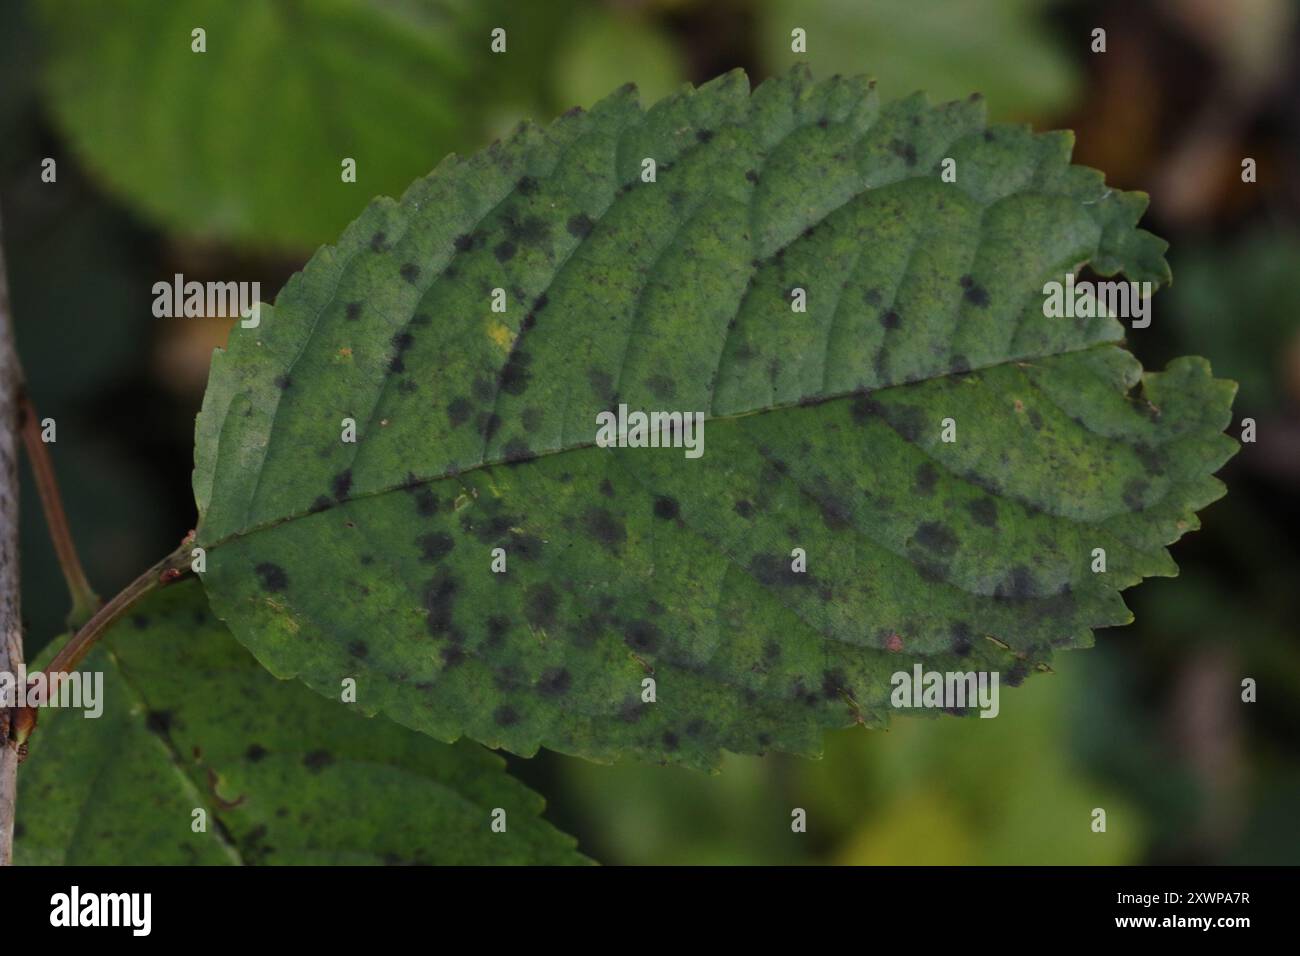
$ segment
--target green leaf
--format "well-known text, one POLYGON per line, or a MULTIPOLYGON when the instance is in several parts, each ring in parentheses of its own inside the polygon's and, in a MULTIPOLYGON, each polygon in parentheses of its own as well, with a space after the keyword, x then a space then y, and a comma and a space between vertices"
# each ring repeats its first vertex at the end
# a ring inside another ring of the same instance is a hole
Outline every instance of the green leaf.
POLYGON ((367 197, 400 189, 428 166, 429 158, 476 140, 475 112, 463 106, 473 91, 473 57, 489 55, 486 11, 468 0, 425 0, 416 4, 379 0, 320 0, 305 4, 269 4, 256 0, 133 0, 129 15, 97 0, 40 0, 50 54, 45 82, 55 117, 76 151, 110 187, 172 231, 208 238, 244 240, 259 246, 313 246, 337 234, 367 197), (357 183, 340 179, 344 157, 357 161, 357 183), (206 53, 192 52, 191 31, 206 30, 206 53))
POLYGON ((1131 618, 1118 592, 1146 576, 1176 573, 1166 549, 1224 489, 1210 475, 1236 447, 1222 434, 1233 390, 1197 358, 1143 375, 1115 320, 1044 318, 1042 284, 1081 264, 1147 281, 1167 279, 1163 242, 1134 227, 1146 197, 1107 189, 1099 172, 1069 166, 1070 136, 986 125, 979 98, 931 107, 919 95, 881 108, 865 78, 814 82, 798 70, 753 92, 739 71, 641 110, 631 89, 543 129, 525 125, 509 140, 465 160, 450 158, 396 202, 381 198, 287 285, 256 329, 238 330, 215 359, 197 430, 194 484, 212 606, 270 670, 331 694, 343 675, 358 677, 364 704, 443 740, 463 735, 526 755, 541 745, 601 760, 627 756, 712 767, 726 750, 817 752, 823 727, 886 720, 892 674, 923 661, 929 669, 995 669, 1014 684, 1058 647, 1087 646, 1092 630, 1131 618), (621 402, 633 409, 707 412, 704 457, 688 460, 681 449, 594 448, 598 413, 621 402), (941 182, 938 162, 958 158, 958 182, 941 182), (807 289, 808 313, 791 313, 791 288, 807 289), (1107 573, 1090 572, 1093 548, 1107 549, 1107 573), (657 181, 641 182, 642 158, 657 159, 657 181), (340 442, 342 420, 357 421, 358 442, 340 442), (508 552, 507 573, 489 570, 495 547, 508 552), (807 573, 791 571, 792 549, 807 552, 807 573), (492 289, 505 289, 509 310, 491 311, 492 289), (943 419, 957 420, 957 442, 941 441, 943 419), (642 703, 643 679, 655 678, 657 703, 642 703))
POLYGON ((198 583, 182 582, 147 598, 110 632, 79 670, 104 673, 101 717, 87 719, 81 710, 45 709, 22 772, 15 861, 30 864, 169 864, 578 863, 573 841, 539 818, 543 800, 504 773, 502 759, 469 742, 445 746, 381 719, 366 720, 295 685, 282 685, 266 673, 210 614, 198 583), (495 807, 506 810, 506 832, 494 834, 489 827, 495 807), (206 810, 207 832, 192 832, 193 812, 206 810))
MULTIPOLYGON (((998 119, 1021 119, 1053 115, 1073 105, 1080 83, 1077 69, 1047 25, 1047 9, 1055 0, 900 0, 761 0, 758 6, 759 51, 767 68, 779 71, 798 61, 808 63, 819 75, 852 74, 866 68, 881 79, 886 95, 906 95, 923 88, 936 98, 956 98, 978 89, 986 95, 998 119), (806 31, 806 54, 793 53, 791 31, 797 27, 806 31)), ((1090 37, 1086 31, 1074 35, 1080 56, 1086 53, 1090 37)))

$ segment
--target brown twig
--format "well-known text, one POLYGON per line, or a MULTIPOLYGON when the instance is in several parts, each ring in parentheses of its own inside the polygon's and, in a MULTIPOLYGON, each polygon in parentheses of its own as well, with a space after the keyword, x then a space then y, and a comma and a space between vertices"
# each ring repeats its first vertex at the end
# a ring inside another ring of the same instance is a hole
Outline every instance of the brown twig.
POLYGON ((29 396, 24 389, 18 398, 22 437, 45 515, 50 536, 69 590, 73 606, 68 618, 69 625, 75 628, 83 625, 95 614, 102 602, 89 584, 75 546, 67 520, 53 467, 46 444, 42 439, 39 421, 29 396))
POLYGON ((192 541, 188 536, 178 548, 139 576, 97 611, 58 651, 46 667, 45 673, 50 674, 71 672, 76 667, 106 630, 119 619, 140 599, 157 588, 180 578, 189 568, 192 541))

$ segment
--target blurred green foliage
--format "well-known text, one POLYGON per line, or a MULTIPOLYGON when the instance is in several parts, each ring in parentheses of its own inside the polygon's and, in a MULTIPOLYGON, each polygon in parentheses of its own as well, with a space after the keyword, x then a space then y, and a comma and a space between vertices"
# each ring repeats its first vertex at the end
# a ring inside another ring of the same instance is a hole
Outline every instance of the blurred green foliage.
MULTIPOLYGON (((377 193, 397 193, 451 151, 473 151, 526 115, 541 120, 632 80, 648 102, 676 84, 744 66, 755 81, 785 68, 793 26, 806 28, 814 72, 873 72, 886 98, 926 87, 937 100, 983 91, 995 116, 1080 129, 1079 151, 1154 196, 1147 226, 1170 241, 1175 287, 1155 300, 1155 323, 1129 340, 1148 367, 1190 350, 1242 383, 1237 415, 1259 418, 1261 433, 1227 468, 1228 497, 1203 514, 1204 527, 1174 549, 1183 576, 1131 592, 1136 624, 1098 633, 1096 649, 1060 657, 1056 673, 1004 691, 999 719, 898 719, 889 731, 830 734, 822 761, 730 758, 717 777, 655 767, 599 766, 547 753, 511 767, 550 799, 549 817, 606 863, 1300 862, 1300 559, 1300 397, 1296 357, 1300 199, 1284 174, 1300 167, 1296 37, 1269 32, 1270 67, 1250 83, 1241 82, 1242 39, 1281 17, 1289 0, 1224 0, 1220 4, 1007 0, 648 0, 467 3, 468 33, 452 32, 434 0, 340 0, 274 5, 282 22, 233 52, 209 31, 211 77, 198 83, 184 57, 162 60, 163 35, 188 55, 191 1, 130 3, 131 16, 108 13, 111 4, 40 0, 46 10, 80 10, 87 19, 34 25, 30 0, 0 0, 0 194, 19 339, 37 406, 60 422, 55 461, 91 581, 107 595, 173 545, 194 519, 189 489, 193 428, 204 372, 178 391, 156 349, 165 335, 196 337, 200 356, 219 338, 205 319, 174 327, 147 315, 149 284, 196 260, 215 278, 262 278, 267 295, 377 193), (1170 215, 1160 186, 1173 153, 1208 127, 1231 160, 1229 173, 1206 166, 1190 182, 1202 197, 1192 217, 1170 215), (96 66, 107 44, 136 44, 141 30, 148 48, 125 69, 96 66), (347 92, 347 109, 311 97, 307 78, 323 69, 347 92), (340 143, 365 147, 355 188, 338 184, 340 143), (1239 183, 1237 156, 1261 156, 1259 184, 1239 183), (508 28, 509 54, 488 55, 490 25, 508 28), (40 183, 40 160, 59 159, 58 187, 40 183), (1093 27, 1108 29, 1110 53, 1088 53, 1093 27), (1259 703, 1241 704, 1241 678, 1259 681, 1259 703), (792 808, 808 810, 808 833, 790 832, 792 808), (1090 832, 1090 811, 1107 809, 1107 833, 1090 832), (263 73, 247 70, 260 49, 263 73)), ((60 630, 67 603, 30 487, 24 487, 24 603, 32 648, 60 630)))

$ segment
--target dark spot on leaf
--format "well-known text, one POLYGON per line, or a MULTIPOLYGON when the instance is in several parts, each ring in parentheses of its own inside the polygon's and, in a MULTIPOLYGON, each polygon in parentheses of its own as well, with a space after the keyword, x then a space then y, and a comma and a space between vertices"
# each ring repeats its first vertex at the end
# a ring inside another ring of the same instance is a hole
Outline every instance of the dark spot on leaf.
POLYGON ((504 445, 503 452, 506 463, 516 463, 529 460, 536 457, 535 453, 527 443, 522 438, 513 438, 504 445))
POLYGON ((407 282, 413 284, 418 278, 420 274, 420 268, 412 263, 406 263, 401 266, 400 273, 401 277, 407 282))
POLYGON ((748 519, 753 515, 755 509, 753 504, 749 500, 742 499, 736 501, 734 505, 735 512, 742 517, 748 519))
POLYGON ((530 175, 526 175, 517 180, 516 187, 520 193, 527 196, 536 193, 539 187, 537 179, 530 175))
POLYGON ((945 557, 950 556, 955 552, 958 546, 958 540, 951 528, 941 522, 929 521, 919 525, 915 531, 914 538, 918 544, 935 553, 945 557))
POLYGON ((696 139, 702 143, 707 143, 711 141, 714 136, 714 132, 709 129, 701 129, 696 132, 696 139))
POLYGON ((493 718, 496 724, 500 726, 509 726, 519 723, 520 717, 514 707, 507 705, 502 705, 494 711, 493 718))
POLYGON ((386 238, 386 234, 382 231, 376 231, 372 236, 370 242, 370 247, 373 252, 380 252, 383 250, 386 238))
POLYGON ((662 637, 660 630, 653 622, 642 620, 636 620, 629 623, 624 630, 624 641, 626 645, 639 652, 654 652, 659 645, 662 637))
POLYGON ((515 256, 517 249, 514 243, 507 240, 504 240, 494 247, 494 254, 498 261, 503 263, 508 261, 515 256))
POLYGON ((526 617, 530 624, 537 628, 544 628, 552 626, 555 622, 560 597, 550 584, 541 584, 527 589, 524 611, 526 617))
POLYGON ((437 532, 422 536, 418 541, 422 553, 421 560, 427 562, 435 562, 439 561, 452 551, 455 545, 454 539, 450 535, 443 532, 437 532))
POLYGON ((436 513, 438 509, 437 499, 430 489, 426 488, 419 489, 414 498, 416 510, 419 515, 427 517, 436 513))
POLYGON ((811 583, 811 577, 805 572, 795 572, 791 565, 791 559, 783 555, 759 554, 751 559, 749 570, 760 583, 769 586, 784 585, 788 586, 799 585, 805 586, 811 583))
POLYGON ((679 746, 679 737, 675 732, 669 731, 665 731, 662 736, 662 741, 665 748, 670 751, 675 751, 679 746))
POLYGON ((149 710, 146 715, 146 727, 155 734, 164 735, 170 731, 173 721, 173 713, 168 710, 149 710))
POLYGON ((352 483, 351 469, 347 469, 339 473, 332 479, 331 485, 331 489, 336 500, 341 502, 347 499, 349 495, 352 483))
POLYGON ((615 489, 607 478, 602 480, 599 489, 602 495, 611 498, 615 496, 615 489))
POLYGON ((546 696, 560 696, 566 694, 572 686, 572 678, 570 672, 564 668, 552 668, 545 671, 539 679, 537 686, 538 692, 546 696))
POLYGON ((600 508, 591 508, 587 512, 583 521, 587 532, 608 550, 615 551, 626 541, 626 529, 622 521, 606 509, 600 508))
POLYGON ((287 575, 283 568, 273 563, 265 562, 257 565, 255 571, 264 590, 274 592, 283 591, 287 586, 287 575))
POLYGON ((503 391, 513 395, 520 395, 526 390, 530 376, 527 366, 531 363, 531 354, 517 349, 511 352, 500 374, 500 384, 503 391))
POLYGON ((327 497, 322 495, 317 497, 309 508, 309 513, 318 513, 328 510, 334 506, 334 502, 327 497))
POLYGON ((264 758, 268 752, 265 748, 258 744, 254 743, 247 748, 244 755, 245 759, 254 763, 258 762, 264 758))
POLYGON ((973 647, 973 635, 970 627, 965 621, 957 621, 952 623, 951 627, 952 649, 957 656, 968 656, 973 647))
POLYGON ((456 397, 448 406, 447 410, 449 422, 452 427, 457 427, 464 423, 469 417, 473 410, 473 407, 466 397, 456 397))
POLYGON ((990 302, 990 298, 986 290, 981 286, 972 281, 965 286, 964 296, 965 300, 980 308, 984 308, 988 306, 990 302))
POLYGON ((361 659, 367 657, 369 652, 368 645, 363 641, 357 640, 349 643, 348 650, 352 657, 361 659))
POLYGON ((883 327, 887 329, 898 329, 901 325, 901 319, 897 312, 891 310, 880 314, 880 322, 883 327))
POLYGON ((424 601, 427 612, 427 626, 430 633, 435 636, 445 635, 451 629, 453 612, 458 588, 458 581, 444 570, 439 575, 430 581, 426 588, 424 601))
POLYGON ((938 473, 929 461, 921 463, 916 472, 914 490, 918 495, 927 496, 932 494, 937 483, 938 473))
POLYGON ((313 773, 317 773, 334 762, 334 757, 329 751, 321 749, 310 751, 303 757, 303 765, 313 773))
MULTIPOLYGON (((459 646, 454 643, 441 649, 440 654, 445 669, 451 669, 463 663, 467 656, 464 650, 459 646)), ((457 640, 454 634, 452 639, 457 640)))
POLYGON ((608 400, 612 398, 613 388, 613 380, 607 372, 596 368, 588 368, 588 379, 594 394, 601 400, 608 400))
POLYGON ((351 302, 346 305, 345 312, 347 320, 352 321, 358 320, 361 316, 363 308, 361 302, 351 302))
POLYGON ((1144 498, 1150 487, 1147 481, 1139 479, 1132 479, 1126 483, 1122 495, 1123 500, 1126 506, 1135 511, 1140 511, 1144 509, 1144 498))
POLYGON ((274 383, 279 390, 287 390, 292 384, 292 380, 290 376, 286 374, 281 374, 275 378, 274 383))
POLYGON ((998 522, 998 511, 996 502, 993 498, 985 496, 972 500, 968 504, 968 508, 973 519, 976 523, 987 527, 996 527, 998 522))
POLYGON ((584 213, 579 213, 569 218, 566 225, 567 231, 573 236, 579 238, 585 238, 591 231, 594 225, 593 219, 584 213))
POLYGON ((660 496, 655 499, 653 509, 654 515, 658 518, 666 520, 671 520, 677 518, 679 514, 679 507, 678 502, 674 498, 667 496, 660 496))

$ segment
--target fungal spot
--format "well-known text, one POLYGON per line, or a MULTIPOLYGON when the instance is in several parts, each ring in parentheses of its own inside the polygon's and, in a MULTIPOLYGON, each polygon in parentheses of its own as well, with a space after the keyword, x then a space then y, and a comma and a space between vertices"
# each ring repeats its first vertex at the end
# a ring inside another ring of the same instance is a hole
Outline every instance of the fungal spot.
POLYGON ((303 759, 303 765, 310 771, 314 773, 318 773, 325 768, 331 765, 334 761, 333 755, 328 751, 321 749, 308 752, 303 759))
POLYGON ((656 498, 653 508, 654 515, 658 518, 666 520, 671 520, 677 518, 679 514, 679 505, 675 498, 667 496, 660 496, 656 498))
POLYGON ((458 589, 458 583, 454 577, 444 571, 426 585, 424 604, 427 611, 427 626, 430 633, 435 636, 445 635, 451 628, 453 610, 458 589))
POLYGON ((485 439, 490 440, 500 428, 501 422, 500 416, 494 413, 489 414, 481 413, 476 417, 476 424, 480 432, 484 435, 485 439))
POLYGON ((951 624, 950 631, 952 643, 952 649, 955 655, 963 657, 969 655, 973 645, 973 635, 970 627, 966 622, 956 621, 951 624))
POLYGON ((487 645, 491 647, 497 647, 504 643, 504 638, 510 627, 510 620, 506 617, 499 615, 493 615, 488 618, 487 623, 488 638, 487 645))
POLYGON ((146 726, 152 732, 159 735, 164 735, 169 732, 173 723, 173 713, 168 710, 149 710, 146 715, 146 726))
POLYGON ((450 535, 443 532, 437 532, 422 536, 418 541, 421 551, 421 560, 425 562, 436 562, 441 560, 454 549, 455 544, 454 540, 450 535))
POLYGON ((420 275, 420 271, 419 267, 412 263, 404 263, 400 269, 400 276, 408 283, 414 284, 420 275))
POLYGON ((268 752, 265 748, 258 744, 254 743, 248 747, 244 754, 245 759, 254 763, 261 761, 266 756, 268 752))
POLYGON ((348 646, 348 650, 352 657, 363 659, 367 657, 369 652, 368 645, 363 641, 351 641, 348 646))
POLYGON ((933 492, 938 480, 938 473, 929 461, 921 463, 916 472, 914 490, 919 496, 930 496, 933 492))
POLYGON ((426 488, 421 488, 414 497, 416 510, 419 515, 427 517, 436 513, 438 509, 438 504, 436 498, 430 489, 426 488))
POLYGON ((594 222, 589 216, 584 213, 579 213, 569 218, 566 224, 567 231, 573 236, 577 238, 585 238, 592 230, 594 226, 594 222))
POLYGON ((376 231, 372 236, 370 240, 370 247, 373 252, 379 252, 383 251, 386 238, 386 234, 382 231, 376 231))
POLYGON ((542 674, 537 684, 537 691, 546 696, 560 696, 565 694, 571 689, 572 679, 570 672, 564 668, 550 668, 542 674))
POLYGON ((501 705, 494 711, 493 718, 495 723, 500 726, 511 726, 519 722, 520 716, 514 707, 507 705, 501 705))
POLYGON ((531 195, 537 192, 539 185, 537 179, 530 175, 526 175, 517 180, 516 187, 519 192, 524 195, 531 195))
POLYGON ((448 419, 452 428, 458 427, 466 421, 473 412, 473 407, 466 397, 457 397, 450 402, 447 408, 448 419))
POLYGON ((528 589, 525 600, 524 613, 527 620, 535 628, 547 628, 554 624, 559 603, 559 594, 548 584, 541 584, 528 589))
POLYGON ((520 395, 527 389, 530 373, 527 368, 531 361, 531 354, 517 349, 510 354, 500 373, 500 385, 502 390, 513 395, 520 395))
POLYGON ((613 381, 608 372, 595 368, 589 368, 587 374, 593 393, 601 400, 610 400, 613 396, 613 381))
POLYGON ((745 178, 751 183, 757 184, 759 177, 755 170, 751 169, 746 171, 745 178))
POLYGON ((709 143, 714 137, 714 132, 709 129, 701 129, 696 132, 696 139, 702 143, 709 143))
POLYGON ((348 321, 357 321, 361 316, 363 308, 361 302, 349 302, 345 308, 345 314, 348 321))
POLYGON ((1122 494, 1122 498, 1126 506, 1135 511, 1144 510, 1145 506, 1144 502, 1145 496, 1149 489, 1149 483, 1140 479, 1133 479, 1126 483, 1122 494))
POLYGON ((929 521, 919 525, 914 534, 914 540, 923 547, 935 553, 945 557, 950 556, 955 552, 958 546, 958 540, 951 528, 941 522, 929 521))
POLYGON ((503 263, 508 261, 513 258, 517 250, 515 244, 507 240, 503 240, 493 250, 495 256, 498 261, 503 263))
POLYGON ((976 523, 986 527, 996 527, 998 520, 998 511, 996 501, 990 497, 981 497, 968 502, 968 509, 973 519, 976 523))
POLYGON ((891 310, 880 314, 880 324, 886 329, 898 329, 901 325, 901 319, 897 312, 891 310))
POLYGON ((600 508, 592 508, 587 511, 584 517, 584 525, 588 533, 607 549, 616 552, 626 540, 626 529, 622 521, 606 509, 600 508))
POLYGON ((964 296, 965 300, 980 308, 984 308, 988 306, 990 302, 990 298, 987 292, 984 288, 973 281, 970 276, 963 276, 961 284, 964 288, 964 296))
MULTIPOLYGON (((464 650, 455 644, 442 648, 440 655, 445 669, 450 669, 455 667, 464 662, 467 656, 464 650)), ((452 640, 456 639, 454 634, 452 640)))
POLYGON ((516 463, 528 460, 537 456, 526 442, 519 438, 513 438, 504 446, 503 451, 504 458, 507 463, 516 463))
POLYGON ((755 509, 753 504, 749 501, 745 499, 735 501, 734 508, 735 513, 744 518, 749 519, 753 514, 755 509))
POLYGON ((670 751, 678 750, 679 745, 679 736, 674 732, 666 730, 662 736, 662 741, 665 748, 670 751))
POLYGON ((903 159, 908 166, 914 166, 917 162, 917 153, 914 144, 897 139, 895 139, 891 142, 890 147, 894 154, 903 159))
POLYGON ((602 495, 611 498, 615 496, 615 490, 610 481, 607 478, 602 480, 599 489, 602 495))
POLYGON ((322 495, 317 497, 309 507, 308 511, 313 514, 328 510, 334 506, 334 502, 327 497, 322 495))
POLYGON ((346 469, 335 476, 332 480, 331 485, 331 489, 336 500, 342 502, 348 498, 352 484, 352 475, 350 469, 346 469))
POLYGON ((285 590, 288 580, 287 575, 283 568, 276 564, 268 562, 264 562, 256 565, 255 570, 264 591, 279 592, 285 590))
POLYGON ((457 252, 468 252, 474 249, 478 242, 478 237, 473 234, 467 233, 458 235, 454 240, 453 244, 457 252))
POLYGON ((771 586, 783 585, 788 586, 806 586, 812 583, 812 575, 794 571, 788 556, 782 555, 760 554, 752 558, 749 567, 751 574, 764 585, 771 586))
POLYGON ((652 622, 641 620, 636 620, 629 623, 624 630, 624 643, 635 651, 647 653, 655 651, 661 642, 662 635, 658 627, 652 622))
POLYGON ((279 390, 286 390, 292 386, 292 380, 290 376, 286 374, 281 374, 274 379, 274 383, 279 390))

